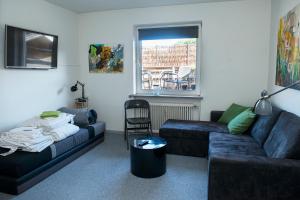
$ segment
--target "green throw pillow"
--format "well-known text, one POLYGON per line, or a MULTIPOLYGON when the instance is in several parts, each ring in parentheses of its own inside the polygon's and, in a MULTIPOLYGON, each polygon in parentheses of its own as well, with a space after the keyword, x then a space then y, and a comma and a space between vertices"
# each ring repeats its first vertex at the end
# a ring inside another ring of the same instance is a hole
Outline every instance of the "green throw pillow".
POLYGON ((227 124, 234 118, 242 112, 248 108, 249 107, 245 107, 234 103, 226 110, 218 121, 218 122, 222 123, 227 124))
POLYGON ((250 127, 253 122, 255 118, 256 114, 252 112, 251 108, 249 108, 247 109, 238 115, 233 119, 229 122, 228 127, 229 130, 231 134, 241 134, 245 132, 250 127))

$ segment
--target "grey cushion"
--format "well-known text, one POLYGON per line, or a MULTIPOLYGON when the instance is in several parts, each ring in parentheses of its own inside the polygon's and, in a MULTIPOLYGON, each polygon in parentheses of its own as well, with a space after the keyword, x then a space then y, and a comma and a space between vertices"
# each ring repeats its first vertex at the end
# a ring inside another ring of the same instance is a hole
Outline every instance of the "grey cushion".
POLYGON ((81 109, 77 109, 73 108, 61 107, 63 108, 58 109, 59 111, 75 115, 74 120, 75 125, 77 125, 81 127, 86 127, 91 124, 95 123, 97 119, 97 114, 94 110, 90 110, 85 108, 81 109))
POLYGON ((300 118, 294 114, 284 111, 280 115, 277 121, 268 137, 263 147, 266 153, 269 157, 276 158, 283 158, 300 159, 300 118))
POLYGON ((276 122, 281 112, 280 108, 274 107, 273 106, 273 110, 272 115, 268 116, 259 116, 253 126, 251 130, 251 135, 257 143, 262 147, 267 138, 273 126, 276 122))
POLYGON ((54 158, 68 151, 76 146, 81 144, 89 140, 89 134, 88 130, 84 128, 80 128, 80 130, 76 133, 75 134, 68 137, 51 145, 52 157, 53 158, 54 158))
POLYGON ((230 134, 222 133, 211 132, 209 135, 209 156, 219 155, 236 156, 245 156, 243 155, 252 156, 266 156, 264 151, 251 136, 245 135, 234 135, 230 134))

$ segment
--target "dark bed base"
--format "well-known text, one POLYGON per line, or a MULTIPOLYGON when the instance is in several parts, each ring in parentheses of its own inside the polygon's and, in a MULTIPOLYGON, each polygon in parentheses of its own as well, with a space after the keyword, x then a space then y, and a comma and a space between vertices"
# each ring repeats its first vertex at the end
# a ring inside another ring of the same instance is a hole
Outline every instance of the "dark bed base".
POLYGON ((66 158, 58 158, 51 161, 49 162, 54 162, 58 160, 56 159, 61 160, 51 166, 51 163, 49 168, 47 164, 46 164, 40 167, 29 174, 19 178, 12 178, 0 176, 0 192, 16 195, 21 193, 32 187, 49 176, 65 166, 73 161, 97 145, 104 141, 104 134, 101 134, 97 136, 92 140, 79 149, 77 148, 74 149, 69 152, 65 152, 67 154, 62 156, 66 158), (42 171, 36 175, 33 175, 39 171, 42 171), (29 177, 32 176, 31 178, 26 178, 29 177))

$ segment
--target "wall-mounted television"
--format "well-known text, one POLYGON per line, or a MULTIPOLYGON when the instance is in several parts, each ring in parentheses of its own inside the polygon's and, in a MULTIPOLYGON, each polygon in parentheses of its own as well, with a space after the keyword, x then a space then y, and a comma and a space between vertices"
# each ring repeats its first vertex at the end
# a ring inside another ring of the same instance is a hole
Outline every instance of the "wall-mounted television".
POLYGON ((58 36, 25 29, 6 25, 5 30, 5 68, 32 69, 46 69, 57 68, 57 58, 58 40, 58 36))

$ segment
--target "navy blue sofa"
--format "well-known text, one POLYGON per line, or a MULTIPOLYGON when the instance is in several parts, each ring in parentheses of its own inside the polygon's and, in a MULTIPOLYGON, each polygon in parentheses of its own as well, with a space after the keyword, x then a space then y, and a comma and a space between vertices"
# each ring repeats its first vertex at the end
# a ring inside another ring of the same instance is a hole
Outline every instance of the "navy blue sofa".
POLYGON ((170 145, 167 151, 170 153, 192 156, 207 156, 209 163, 208 186, 208 200, 300 200, 300 117, 288 112, 275 108, 274 107, 272 116, 259 116, 253 125, 246 134, 240 135, 235 135, 229 134, 226 125, 217 122, 223 111, 212 111, 211 116, 211 122, 173 120, 169 120, 160 128, 160 136, 166 139, 170 145))

